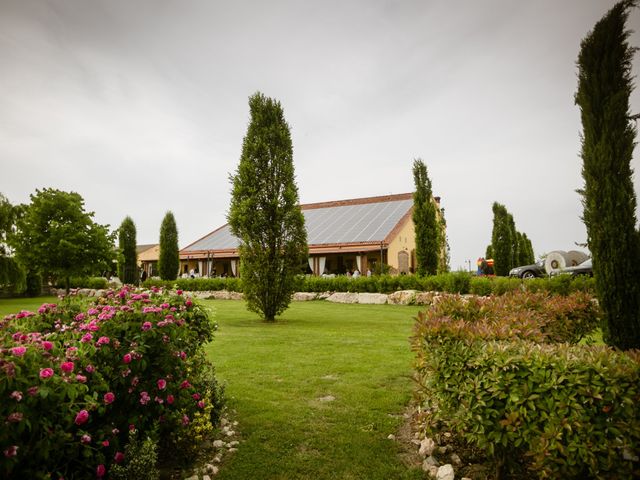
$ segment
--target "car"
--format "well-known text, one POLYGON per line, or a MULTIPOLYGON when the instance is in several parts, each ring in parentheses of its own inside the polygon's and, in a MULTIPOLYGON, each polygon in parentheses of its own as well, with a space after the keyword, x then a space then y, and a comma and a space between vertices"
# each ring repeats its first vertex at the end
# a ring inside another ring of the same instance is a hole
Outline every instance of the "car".
POLYGON ((544 261, 541 260, 534 264, 530 265, 521 266, 511 269, 509 273, 509 277, 516 277, 524 279, 529 279, 539 277, 545 277, 546 273, 544 261))
POLYGON ((577 266, 567 267, 563 269, 555 271, 550 274, 553 276, 561 275, 565 274, 573 276, 579 276, 583 275, 588 276, 593 276, 592 258, 589 258, 577 266))

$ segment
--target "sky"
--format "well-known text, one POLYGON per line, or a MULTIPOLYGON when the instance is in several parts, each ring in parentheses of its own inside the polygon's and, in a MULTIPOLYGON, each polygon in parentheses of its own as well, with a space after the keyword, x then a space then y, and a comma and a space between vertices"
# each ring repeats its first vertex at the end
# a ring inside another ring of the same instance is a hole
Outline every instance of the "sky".
MULTIPOLYGON (((212 0, 0 0, 0 191, 13 203, 28 203, 35 190, 49 187, 81 194, 97 222, 117 228, 126 215, 134 218, 138 243, 158 243, 160 225, 167 210, 174 212, 182 248, 225 223, 231 188, 228 176, 236 170, 249 119, 248 99, 256 90, 281 102, 292 135, 296 176, 301 204, 413 191, 412 162, 418 157, 424 161, 446 217, 452 269, 466 268, 484 253, 491 236, 493 201, 502 202, 513 215, 518 230, 530 236, 537 256, 553 250, 569 250, 586 241, 580 198, 575 190, 581 187, 580 114, 574 102, 580 41, 615 2, 604 0, 460 0, 456 2, 428 0, 224 1, 212 0)), ((640 10, 633 10, 628 26, 640 31, 640 10)), ((631 100, 633 114, 640 112, 640 93, 635 90, 631 100)), ((638 172, 640 155, 637 147, 631 167, 638 172)), ((631 43, 640 47, 640 33, 632 34, 631 43)), ((637 76, 640 54, 636 54, 633 73, 637 76)), ((635 174, 636 196, 640 190, 640 181, 635 174)))

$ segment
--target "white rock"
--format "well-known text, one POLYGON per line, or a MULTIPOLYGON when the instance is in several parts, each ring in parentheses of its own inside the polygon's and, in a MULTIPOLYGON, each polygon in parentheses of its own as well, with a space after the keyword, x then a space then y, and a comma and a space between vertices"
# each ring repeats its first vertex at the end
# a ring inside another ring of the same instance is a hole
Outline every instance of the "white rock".
POLYGON ((220 456, 215 456, 213 460, 214 463, 221 463, 222 459, 220 456))
POLYGON ((432 453, 436 445, 433 439, 427 437, 422 440, 420 444, 419 450, 419 454, 424 457, 430 456, 432 453))
POLYGON ((430 455, 430 456, 427 457, 423 463, 424 464, 425 464, 438 467, 440 465, 436 458, 430 455))
POLYGON ((439 453, 444 454, 447 452, 448 448, 447 446, 440 446, 438 449, 439 453))
POLYGON ((437 480, 454 480, 455 476, 453 467, 449 463, 438 468, 437 472, 436 477, 437 480))
POLYGON ((235 421, 231 424, 235 427, 238 426, 238 421, 235 421))
POLYGON ((322 403, 331 402, 335 400, 335 397, 331 395, 326 395, 328 396, 318 398, 317 400, 322 403))
POLYGON ((469 477, 462 477, 461 480, 473 480, 469 477))
POLYGON ((216 474, 218 469, 217 467, 210 463, 207 464, 206 463, 203 469, 203 473, 209 473, 216 474))
POLYGON ((228 430, 226 433, 227 436, 230 437, 234 435, 236 433, 232 430, 228 430))
POLYGON ((218 449, 223 447, 224 446, 224 442, 221 440, 215 440, 213 443, 214 448, 218 449))
POLYGON ((428 465, 423 464, 423 470, 428 473, 430 477, 435 478, 436 476, 438 471, 438 467, 434 466, 428 465))
POLYGON ((404 290, 402 291, 398 291, 388 295, 388 304, 395 304, 406 305, 415 303, 416 290, 404 290))
POLYGON ((211 480, 209 475, 203 475, 202 480, 211 480))
POLYGON ((362 304, 387 304, 387 294, 374 293, 357 293, 357 303, 362 304))
POLYGON ((396 439, 395 435, 391 434, 389 434, 387 438, 387 439, 391 440, 395 440, 396 439))
POLYGON ((240 442, 236 440, 237 441, 232 441, 228 443, 228 445, 230 448, 234 448, 238 446, 240 442))
POLYGON ((199 480, 199 476, 197 475, 193 475, 190 477, 185 478, 185 480, 199 480))
POLYGON ((293 296, 293 300, 296 301, 311 301, 316 300, 317 296, 317 294, 316 293, 306 292, 295 292, 293 296))
POLYGON ((462 463, 461 459, 460 458, 456 453, 452 453, 450 456, 451 463, 457 466, 461 465, 462 463))
POLYGON ((358 294, 349 292, 336 292, 330 296, 325 300, 335 303, 339 303, 350 304, 358 302, 358 294))
POLYGON ((233 453, 237 451, 237 448, 231 448, 227 451, 230 453, 233 453))
POLYGON ((226 425, 229 423, 227 418, 226 417, 222 417, 220 421, 220 425, 224 427, 226 425))

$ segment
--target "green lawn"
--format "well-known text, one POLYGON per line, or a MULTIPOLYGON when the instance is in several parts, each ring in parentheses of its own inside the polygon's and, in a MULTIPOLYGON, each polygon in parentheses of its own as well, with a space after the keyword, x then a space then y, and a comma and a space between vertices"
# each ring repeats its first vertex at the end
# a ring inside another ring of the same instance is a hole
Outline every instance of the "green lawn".
POLYGON ((412 318, 418 311, 417 307, 381 305, 342 305, 325 302, 295 302, 276 324, 267 324, 245 310, 244 303, 235 301, 206 301, 215 309, 219 330, 208 351, 217 369, 218 378, 227 383, 229 407, 236 410, 243 441, 238 451, 215 478, 221 479, 395 479, 424 478, 419 470, 409 471, 400 460, 397 444, 386 437, 395 432, 402 421, 401 415, 410 398, 413 387, 410 377, 412 356, 408 341, 411 332, 412 318), (319 399, 331 395, 335 401, 323 402, 319 399))
MULTIPOLYGON (((343 305, 326 302, 295 302, 276 324, 265 324, 255 315, 246 311, 244 301, 204 301, 214 310, 219 329, 207 350, 216 367, 219 379, 225 383, 229 408, 235 409, 242 441, 239 449, 225 464, 216 478, 221 480, 274 479, 413 479, 424 478, 420 469, 409 470, 400 460, 398 444, 386 438, 403 422, 402 414, 412 395, 411 364, 413 356, 408 341, 418 307, 383 305, 343 305), (318 399, 332 395, 335 401, 325 402, 318 399)), ((0 315, 17 312, 22 309, 36 310, 43 302, 56 302, 54 296, 34 299, 0 300, 0 315)))

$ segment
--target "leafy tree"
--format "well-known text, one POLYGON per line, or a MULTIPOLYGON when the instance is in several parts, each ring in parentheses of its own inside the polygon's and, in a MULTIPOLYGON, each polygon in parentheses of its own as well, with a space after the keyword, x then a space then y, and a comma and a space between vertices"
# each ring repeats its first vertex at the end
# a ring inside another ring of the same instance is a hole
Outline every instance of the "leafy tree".
POLYGON ((518 260, 517 265, 528 265, 534 263, 535 259, 533 250, 531 242, 525 233, 517 232, 518 244, 518 260))
POLYGON ((119 252, 118 275, 124 284, 138 284, 138 275, 136 241, 136 225, 128 215, 122 222, 118 231, 119 245, 119 252))
POLYGON ((169 210, 166 214, 162 222, 160 232, 159 255, 158 268, 161 279, 166 280, 175 280, 178 274, 180 265, 179 258, 178 235, 176 222, 173 214, 169 210))
POLYGON ((0 192, 0 287, 8 288, 21 293, 26 287, 25 269, 17 262, 9 245, 9 237, 14 233, 15 223, 19 213, 19 209, 13 206, 4 195, 0 192))
POLYGON ((509 213, 508 215, 510 231, 511 247, 511 259, 509 269, 513 268, 518 265, 519 257, 519 252, 518 233, 519 233, 516 229, 515 222, 512 214, 509 213))
POLYGON ((633 89, 632 74, 632 61, 635 49, 628 44, 630 32, 625 25, 631 8, 636 6, 636 0, 626 0, 618 3, 598 22, 582 42, 578 60, 578 89, 574 98, 580 109, 583 129, 581 155, 583 162, 582 174, 585 184, 582 190, 583 218, 587 231, 587 240, 592 256, 598 298, 606 317, 603 326, 603 334, 606 342, 621 349, 640 348, 640 235, 636 229, 636 204, 631 167, 636 131, 633 119, 639 117, 630 115, 629 98, 633 89))
POLYGON ((308 254, 307 239, 303 216, 299 206, 298 191, 295 182, 291 136, 280 103, 258 92, 249 98, 251 120, 243 144, 241 156, 235 175, 231 176, 232 196, 228 219, 232 233, 240 239, 240 271, 243 278, 243 290, 249 309, 258 313, 267 321, 272 321, 289 306, 294 288, 295 277, 308 254))
POLYGON ((17 222, 17 231, 12 240, 19 260, 23 265, 28 265, 30 269, 47 277, 64 280, 68 292, 70 277, 90 275, 109 269, 114 258, 114 234, 109 232, 109 225, 99 225, 93 221, 94 212, 85 212, 83 199, 78 193, 61 191, 56 189, 47 188, 30 195, 31 203, 24 208, 24 213, 17 222))
POLYGON ((413 171, 415 190, 413 197, 414 204, 413 209, 413 220, 415 228, 416 250, 416 273, 421 276, 438 274, 439 261, 442 251, 440 237, 440 227, 436 211, 436 205, 432 195, 432 185, 428 175, 427 167, 421 159, 415 159, 413 165, 413 171))
POLYGON ((508 275, 509 271, 512 267, 513 254, 512 249, 513 245, 512 236, 512 229, 511 225, 513 221, 505 206, 498 203, 494 202, 492 209, 493 213, 492 245, 494 264, 495 275, 504 276, 508 275))

